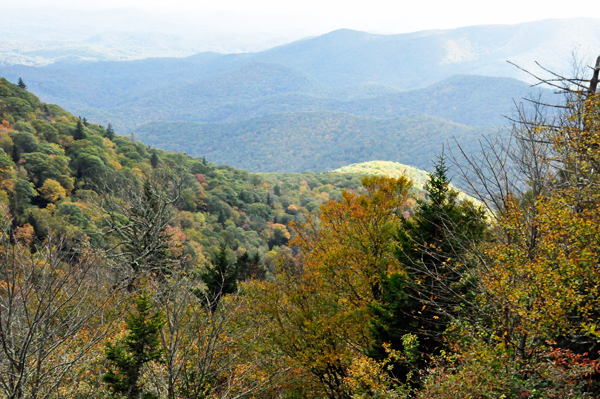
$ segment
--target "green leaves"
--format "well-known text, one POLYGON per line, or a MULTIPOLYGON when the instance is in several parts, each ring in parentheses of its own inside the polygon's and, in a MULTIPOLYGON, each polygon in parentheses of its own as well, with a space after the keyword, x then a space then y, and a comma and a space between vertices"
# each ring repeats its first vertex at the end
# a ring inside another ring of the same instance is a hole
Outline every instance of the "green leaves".
POLYGON ((163 351, 160 342, 160 331, 166 322, 162 313, 158 311, 154 313, 150 295, 142 294, 135 299, 136 307, 135 311, 129 313, 127 320, 127 331, 126 336, 115 344, 108 343, 105 350, 106 358, 109 364, 108 371, 103 375, 103 380, 110 388, 115 395, 123 395, 129 399, 148 398, 154 398, 158 396, 150 392, 145 392, 139 381, 143 371, 142 369, 148 362, 162 362, 163 351))

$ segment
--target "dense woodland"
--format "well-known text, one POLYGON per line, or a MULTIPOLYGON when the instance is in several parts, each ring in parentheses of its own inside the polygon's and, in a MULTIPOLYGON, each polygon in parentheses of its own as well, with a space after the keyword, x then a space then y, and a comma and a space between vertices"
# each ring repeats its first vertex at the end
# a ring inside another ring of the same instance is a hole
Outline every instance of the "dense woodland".
POLYGON ((480 154, 441 154, 426 182, 413 169, 407 175, 364 174, 365 167, 353 166, 332 173, 254 174, 183 154, 157 150, 74 116, 53 105, 44 104, 26 90, 25 81, 15 85, 0 78, 0 394, 8 398, 468 398, 592 398, 600 394, 600 332, 596 331, 600 305, 599 243, 600 97, 579 79, 555 82, 567 95, 560 111, 544 112, 544 105, 533 102, 533 112, 520 108, 508 141, 502 135, 484 137, 480 154), (460 194, 449 182, 451 164, 475 199, 460 194))
POLYGON ((241 122, 217 124, 205 124, 189 122, 172 123, 156 122, 139 129, 133 134, 145 143, 163 149, 186 152, 192 155, 206 155, 223 163, 253 171, 276 172, 293 172, 330 170, 371 159, 391 160, 428 170, 432 169, 432 161, 443 146, 445 141, 455 139, 465 144, 467 151, 477 150, 477 140, 481 134, 496 132, 496 128, 475 128, 424 115, 409 115, 394 119, 369 118, 334 112, 307 112, 269 115, 241 122))

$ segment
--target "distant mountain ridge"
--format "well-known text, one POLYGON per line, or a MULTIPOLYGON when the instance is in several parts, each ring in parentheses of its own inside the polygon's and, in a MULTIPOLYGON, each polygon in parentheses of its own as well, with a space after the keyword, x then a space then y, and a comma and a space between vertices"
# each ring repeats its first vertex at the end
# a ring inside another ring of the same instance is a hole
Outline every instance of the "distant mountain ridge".
POLYGON ((223 53, 256 52, 303 37, 307 33, 293 32, 285 29, 277 34, 270 34, 259 28, 248 31, 248 27, 230 26, 234 12, 229 15, 215 15, 209 12, 203 12, 200 18, 192 18, 184 14, 170 15, 120 6, 110 9, 87 10, 74 2, 70 5, 60 6, 38 6, 22 1, 10 1, 1 5, 3 19, 0 25, 0 65, 22 65, 39 66, 57 63, 74 63, 104 61, 119 61, 143 59, 151 57, 183 57, 207 51, 223 53))
MULTIPOLYGON (((110 110, 81 109, 76 112, 81 115, 86 115, 93 120, 118 121, 131 129, 139 127, 145 121, 164 121, 168 122, 189 121, 208 123, 226 123, 246 120, 266 115, 288 112, 303 112, 332 111, 377 118, 393 118, 413 114, 426 114, 443 118, 453 122, 474 126, 497 126, 506 124, 514 106, 525 97, 540 92, 550 101, 552 94, 546 90, 534 90, 527 84, 512 78, 497 78, 477 76, 455 76, 424 89, 400 91, 391 87, 374 84, 366 84, 344 89, 328 89, 301 75, 276 75, 284 68, 267 64, 257 64, 266 73, 262 79, 253 79, 258 83, 272 82, 265 87, 248 85, 246 81, 229 84, 231 76, 240 76, 235 70, 209 79, 194 85, 177 85, 164 92, 154 91, 110 110), (280 77, 288 77, 287 82, 282 84, 280 77)), ((248 70, 250 65, 241 67, 248 70)))
MULTIPOLYGON (((87 114, 91 120, 104 124, 111 122, 123 133, 151 121, 176 120, 214 122, 260 116, 266 113, 327 110, 356 113, 360 115, 396 117, 399 113, 361 112, 351 109, 353 105, 327 101, 322 105, 311 104, 313 99, 293 99, 292 103, 276 100, 274 107, 262 97, 269 95, 309 94, 321 98, 345 101, 351 99, 342 93, 350 87, 389 87, 389 93, 430 87, 455 75, 479 75, 520 78, 526 77, 520 70, 506 63, 507 58, 530 69, 536 60, 554 70, 565 71, 571 67, 571 53, 578 43, 584 53, 600 54, 600 19, 553 19, 512 25, 474 26, 449 30, 429 31, 391 35, 380 35, 348 30, 339 30, 317 37, 305 39, 257 53, 225 54, 207 52, 184 58, 157 58, 126 62, 58 63, 42 68, 15 66, 0 68, 0 74, 15 82, 20 76, 44 101, 56 103, 77 114, 87 114), (252 75, 262 69, 265 80, 256 97, 246 90, 252 82, 252 75), (224 96, 222 79, 231 82, 229 99, 224 96), (222 90, 213 97, 206 91, 212 78, 213 89, 222 90), (174 98, 187 98, 179 106, 174 98), (228 117, 238 110, 243 116, 228 117), (299 87, 295 79, 305 80, 299 87), (252 109, 246 117, 244 109, 252 109), (272 79, 277 76, 281 77, 277 83, 272 79), (255 102, 244 105, 240 101, 255 102)), ((390 104, 384 99, 380 106, 394 109, 405 108, 402 101, 390 104)), ((504 92, 502 98, 520 98, 522 90, 518 88, 513 94, 504 92)), ((414 112, 435 112, 435 106, 424 105, 414 112)), ((494 117, 485 119, 498 123, 498 113, 493 109, 494 117)), ((447 119, 449 114, 434 114, 447 119)))

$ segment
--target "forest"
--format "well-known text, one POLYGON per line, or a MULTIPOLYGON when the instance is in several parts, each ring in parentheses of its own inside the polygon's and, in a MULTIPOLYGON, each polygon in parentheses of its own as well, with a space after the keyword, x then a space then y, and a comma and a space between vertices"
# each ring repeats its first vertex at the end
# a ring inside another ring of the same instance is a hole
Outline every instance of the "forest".
POLYGON ((330 170, 375 159, 389 161, 393 160, 427 170, 432 168, 432 161, 447 140, 453 138, 463 143, 468 151, 477 150, 477 139, 482 134, 495 132, 498 128, 486 127, 472 127, 425 115, 407 115, 393 119, 368 118, 337 112, 311 112, 295 113, 291 112, 264 116, 240 122, 217 124, 205 124, 192 122, 152 123, 134 131, 135 136, 148 145, 179 152, 185 152, 195 156, 208 156, 218 162, 253 171, 274 172, 293 172, 330 170))
POLYGON ((441 151, 430 174, 395 163, 388 174, 384 163, 355 164, 327 173, 252 173, 185 154, 154 149, 130 137, 118 136, 111 125, 102 127, 37 99, 20 79, 18 86, 0 77, 0 396, 8 398, 273 398, 385 399, 390 398, 594 398, 600 395, 599 272, 600 94, 596 93, 600 61, 591 80, 582 75, 545 81, 564 94, 564 103, 554 107, 534 99, 515 110, 514 125, 504 134, 481 136, 479 152, 441 151))

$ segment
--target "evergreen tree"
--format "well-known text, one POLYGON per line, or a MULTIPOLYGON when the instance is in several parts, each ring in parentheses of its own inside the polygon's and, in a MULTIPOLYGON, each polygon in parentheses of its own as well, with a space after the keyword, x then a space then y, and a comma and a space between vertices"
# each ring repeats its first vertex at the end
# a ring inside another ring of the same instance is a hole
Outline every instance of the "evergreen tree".
POLYGON ((107 128, 106 130, 105 137, 112 141, 114 139, 115 135, 114 129, 113 128, 111 124, 109 123, 107 128))
POLYGON ((81 119, 78 119, 76 127, 74 132, 73 135, 74 140, 80 140, 85 139, 85 136, 84 125, 81 119))
MULTIPOLYGON (((398 246, 396 257, 405 266, 407 273, 389 276, 383 282, 382 304, 371 307, 375 317, 372 327, 372 332, 377 344, 373 347, 371 355, 376 358, 382 358, 386 356, 382 343, 390 343, 393 349, 403 350, 403 335, 410 333, 417 336, 421 353, 434 353, 443 346, 442 335, 452 317, 471 294, 472 281, 465 279, 466 274, 463 256, 470 245, 483 237, 485 227, 483 211, 468 203, 459 201, 457 191, 451 188, 446 165, 443 156, 438 159, 435 169, 426 185, 427 199, 419 201, 419 206, 412 218, 404 220, 403 225, 397 236, 398 246)), ((410 371, 410 367, 400 366, 406 374, 410 371)))
POLYGON ((238 269, 229 260, 227 254, 228 249, 226 244, 222 244, 219 250, 212 260, 212 266, 204 273, 203 278, 207 288, 204 298, 208 307, 214 312, 217 308, 222 297, 227 294, 234 293, 237 289, 237 283, 238 269))
POLYGON ((27 85, 24 82, 21 77, 20 77, 18 81, 18 84, 17 84, 19 88, 24 89, 24 90, 27 89, 27 85))
POLYGON ((152 152, 152 154, 150 160, 151 165, 153 169, 156 169, 158 167, 159 163, 159 159, 156 153, 157 152, 152 152))
POLYGON ((87 127, 89 125, 86 117, 85 116, 82 120, 83 124, 87 127))
POLYGON ((105 352, 108 363, 108 370, 103 377, 103 381, 108 384, 111 390, 116 396, 131 399, 149 399, 158 397, 150 392, 145 392, 139 382, 141 376, 143 372, 143 366, 150 362, 161 362, 163 351, 160 345, 160 331, 165 323, 164 318, 161 312, 153 312, 153 306, 149 295, 143 294, 136 299, 136 308, 134 312, 129 313, 127 320, 127 335, 123 340, 115 344, 107 344, 105 352))

